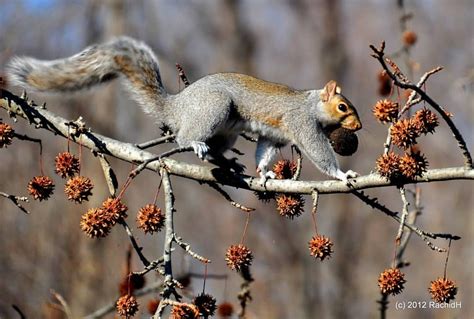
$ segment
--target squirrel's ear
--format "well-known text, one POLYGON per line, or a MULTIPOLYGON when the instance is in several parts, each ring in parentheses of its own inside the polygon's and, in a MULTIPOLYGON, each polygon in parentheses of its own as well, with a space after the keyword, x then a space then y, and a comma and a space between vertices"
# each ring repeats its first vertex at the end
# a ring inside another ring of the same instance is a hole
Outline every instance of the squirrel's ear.
POLYGON ((320 95, 322 101, 325 102, 329 101, 335 94, 339 94, 341 92, 341 88, 337 85, 336 81, 332 80, 328 82, 323 89, 321 94, 320 95))

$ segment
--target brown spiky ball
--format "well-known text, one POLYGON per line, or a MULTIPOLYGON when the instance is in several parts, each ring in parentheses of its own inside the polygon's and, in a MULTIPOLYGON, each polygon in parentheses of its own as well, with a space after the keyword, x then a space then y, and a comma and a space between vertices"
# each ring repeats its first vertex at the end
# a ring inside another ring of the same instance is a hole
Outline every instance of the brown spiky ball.
POLYGON ((400 160, 400 165, 399 169, 403 177, 407 179, 412 180, 417 177, 422 177, 423 173, 427 170, 428 163, 424 155, 417 151, 413 151, 405 154, 400 160))
POLYGON ((398 111, 399 107, 398 103, 387 99, 383 99, 385 100, 378 100, 373 109, 373 113, 374 115, 380 122, 385 123, 393 122, 397 120, 398 116, 398 111))
POLYGON ((393 124, 390 130, 390 132, 393 144, 401 148, 406 149, 415 144, 416 144, 416 140, 419 136, 419 132, 417 127, 415 123, 412 119, 402 119, 393 124))
POLYGON ((270 200, 275 199, 276 194, 275 192, 263 191, 255 191, 254 193, 258 200, 264 202, 264 203, 268 203, 270 200))
POLYGON ((0 123, 0 148, 6 147, 7 146, 11 144, 14 137, 14 131, 13 127, 8 124, 1 122, 0 123))
POLYGON ((88 199, 92 194, 93 185, 90 179, 86 177, 82 176, 75 176, 70 179, 66 182, 64 191, 67 196, 68 200, 73 201, 77 203, 81 203, 88 200, 88 199))
POLYGON ((179 304, 173 306, 170 313, 170 319, 197 319, 199 316, 199 311, 195 305, 189 304, 179 304))
POLYGON ((295 161, 283 160, 279 160, 278 162, 274 164, 273 169, 274 174, 275 172, 276 178, 277 179, 291 179, 294 175, 295 174, 297 169, 297 165, 295 161))
POLYGON ((249 267, 253 259, 252 253, 246 246, 242 244, 236 245, 231 245, 227 250, 225 259, 229 268, 233 270, 240 271, 245 267, 249 267))
POLYGON ((99 238, 106 237, 109 233, 112 227, 108 221, 106 215, 102 209, 98 208, 91 208, 81 217, 80 226, 82 230, 91 238, 99 238))
POLYGON ((55 171, 59 176, 63 178, 72 177, 78 173, 80 169, 80 163, 79 159, 75 156, 68 152, 64 152, 58 154, 55 159, 55 171))
POLYGON ((301 215, 303 211, 304 207, 304 198, 299 194, 279 194, 276 198, 277 210, 281 216, 288 217, 286 218, 292 219, 301 215))
POLYGON ((133 317, 139 309, 139 305, 135 297, 131 295, 124 295, 119 298, 116 304, 117 314, 121 316, 126 318, 133 317))
POLYGON ((34 176, 28 184, 28 191, 35 200, 47 200, 53 193, 55 186, 51 178, 44 176, 34 176))
POLYGON ((119 198, 115 198, 109 197, 102 203, 101 210, 104 212, 106 220, 110 225, 110 226, 114 226, 118 221, 127 217, 126 213, 128 209, 126 205, 122 203, 120 199, 119 198))
POLYGON ((160 208, 153 204, 147 204, 138 211, 137 218, 138 228, 142 229, 145 233, 149 233, 158 232, 163 228, 165 220, 165 216, 160 208))
POLYGON ((330 238, 326 237, 322 235, 318 235, 312 237, 308 244, 309 246, 310 254, 316 258, 321 260, 322 262, 325 258, 329 258, 333 252, 333 244, 330 238))
POLYGON ((433 133, 435 132, 435 128, 439 125, 438 118, 433 112, 424 108, 425 109, 418 110, 415 114, 413 118, 414 123, 420 135, 423 134, 433 133))
POLYGON ((441 278, 441 277, 434 281, 431 281, 430 286, 428 290, 431 295, 431 298, 435 301, 439 303, 448 303, 453 300, 454 300, 457 293, 457 287, 454 281, 450 280, 446 278, 441 278))
POLYGON ((376 168, 378 173, 389 180, 394 180, 398 178, 400 174, 400 156, 394 152, 390 152, 382 155, 376 160, 376 168))
POLYGON ((217 308, 216 303, 216 299, 212 296, 208 294, 204 293, 201 293, 193 299, 193 303, 198 309, 200 313, 200 315, 206 318, 214 316, 214 314, 217 308))
POLYGON ((380 275, 378 280, 378 284, 380 289, 383 294, 389 294, 396 295, 402 292, 404 285, 407 281, 404 279, 404 275, 399 268, 390 268, 383 271, 380 275))

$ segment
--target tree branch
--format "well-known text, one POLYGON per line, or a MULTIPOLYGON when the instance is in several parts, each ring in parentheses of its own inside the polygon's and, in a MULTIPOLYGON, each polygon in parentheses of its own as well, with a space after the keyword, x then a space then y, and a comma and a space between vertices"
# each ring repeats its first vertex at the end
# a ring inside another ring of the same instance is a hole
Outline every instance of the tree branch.
MULTIPOLYGON (((420 97, 431 105, 440 115, 450 128, 455 138, 456 139, 465 159, 465 167, 469 169, 474 169, 472 158, 465 141, 463 137, 446 111, 427 94, 423 90, 422 88, 412 83, 401 74, 398 68, 391 60, 384 58, 385 43, 383 42, 378 50, 374 45, 370 45, 370 47, 374 52, 373 57, 377 59, 383 68, 398 87, 405 89, 410 89, 416 92, 420 97), (387 63, 396 70, 392 71, 388 66, 387 63)), ((426 73, 421 79, 427 78, 424 81, 432 74, 439 71, 439 67, 426 73)))
MULTIPOLYGON (((195 180, 201 182, 211 182, 253 191, 267 191, 283 193, 311 194, 315 189, 320 194, 343 193, 349 193, 355 190, 393 186, 402 186, 399 184, 395 184, 376 174, 370 174, 353 179, 350 187, 343 182, 335 180, 315 181, 269 180, 263 185, 259 182, 259 178, 242 175, 233 174, 226 170, 216 167, 212 167, 179 162, 169 158, 161 159, 166 167, 169 174, 195 180)), ((33 123, 42 123, 40 127, 64 137, 68 136, 68 126, 66 125, 69 121, 45 109, 29 105, 28 102, 2 89, 0 101, 0 106, 12 114, 28 119, 33 123)), ((97 152, 117 158, 130 163, 143 163, 152 158, 157 158, 155 154, 139 149, 133 144, 120 141, 89 131, 82 134, 81 145, 97 152)), ((403 183, 408 184, 450 180, 474 180, 474 169, 459 167, 449 167, 451 168, 433 169, 429 170, 421 177, 403 183)), ((153 162, 146 166, 150 170, 157 171, 160 166, 159 162, 153 162)))

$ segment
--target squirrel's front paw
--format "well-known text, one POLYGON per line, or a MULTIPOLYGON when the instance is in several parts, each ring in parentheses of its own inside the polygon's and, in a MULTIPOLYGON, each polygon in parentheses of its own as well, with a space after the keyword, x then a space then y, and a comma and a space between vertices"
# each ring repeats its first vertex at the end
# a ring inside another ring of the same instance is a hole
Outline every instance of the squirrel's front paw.
POLYGON ((346 179, 351 178, 355 178, 359 176, 359 174, 358 173, 351 170, 349 170, 345 173, 346 179))
POLYGON ((346 183, 348 185, 350 185, 349 178, 354 178, 359 176, 359 174, 351 170, 349 170, 346 172, 345 173, 339 170, 338 171, 335 177, 346 183))
POLYGON ((267 180, 270 179, 274 179, 276 178, 276 174, 272 171, 268 171, 264 170, 258 168, 257 171, 260 177, 260 184, 265 185, 267 180))
POLYGON ((209 147, 206 143, 197 141, 192 141, 190 144, 193 149, 194 153, 202 160, 204 160, 209 151, 209 147))

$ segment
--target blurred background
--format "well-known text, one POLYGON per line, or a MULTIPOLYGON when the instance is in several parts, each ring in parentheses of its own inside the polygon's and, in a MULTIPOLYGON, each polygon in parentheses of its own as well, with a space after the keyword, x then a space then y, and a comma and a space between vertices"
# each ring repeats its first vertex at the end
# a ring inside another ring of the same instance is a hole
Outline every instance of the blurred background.
MULTIPOLYGON (((359 134, 359 151, 351 158, 340 158, 342 167, 366 174, 374 169, 376 159, 382 151, 388 128, 376 122, 370 110, 379 98, 377 76, 381 67, 370 55, 369 45, 387 41, 386 53, 393 53, 402 70, 415 81, 426 71, 440 64, 446 68, 428 81, 426 89, 438 103, 454 114, 453 118, 473 152, 474 38, 474 3, 469 0, 404 0, 379 1, 373 0, 224 0, 220 1, 130 0, 0 0, 0 70, 13 55, 29 55, 44 59, 53 59, 72 55, 87 45, 124 34, 145 41, 158 54, 164 86, 172 93, 182 89, 174 64, 180 62, 191 82, 209 73, 234 71, 299 88, 322 88, 328 80, 335 79, 359 111, 364 127, 359 134), (414 30, 418 40, 407 51, 403 51, 402 31, 414 30), (411 12, 413 17, 403 24, 400 18, 411 12)), ((333 257, 321 263, 309 255, 307 243, 313 234, 309 204, 303 215, 291 221, 278 215, 274 202, 261 204, 251 192, 226 189, 238 202, 257 209, 251 216, 246 243, 254 253, 252 295, 247 318, 378 318, 378 275, 391 263, 398 224, 388 217, 370 208, 351 195, 325 195, 319 199, 318 231, 334 240, 333 257)), ((126 272, 126 258, 129 242, 123 229, 116 227, 108 237, 98 240, 89 239, 79 228, 80 217, 88 208, 100 205, 108 193, 98 160, 85 150, 81 172, 95 182, 94 196, 81 206, 67 201, 63 193, 64 181, 54 174, 54 156, 66 148, 66 141, 34 129, 21 120, 14 125, 15 131, 43 139, 45 172, 55 180, 56 190, 53 198, 45 202, 32 201, 27 205, 32 214, 26 216, 7 200, 0 198, 0 318, 18 318, 10 305, 15 304, 30 318, 66 318, 52 303, 51 289, 62 295, 69 305, 75 319, 84 316, 113 301, 119 296, 118 287, 126 272)), ((429 301, 429 282, 443 275, 445 255, 432 251, 418 236, 412 236, 404 258, 412 264, 405 269, 407 283, 403 294, 390 298, 388 318, 470 318, 474 317, 473 290, 473 185, 466 180, 421 185, 423 213, 418 220, 418 226, 428 231, 452 233, 463 237, 452 245, 447 275, 459 285, 457 299, 463 305, 456 309, 394 310, 394 301, 429 301)), ((205 290, 221 301, 228 300, 236 306, 241 277, 226 267, 224 256, 227 247, 240 241, 246 217, 210 188, 175 176, 172 180, 176 196, 175 229, 196 251, 212 260, 208 268, 210 274, 228 275, 227 280, 208 279, 205 290)), ((49 109, 72 121, 81 115, 96 132, 129 142, 143 142, 157 137, 161 132, 128 97, 115 81, 96 90, 65 96, 31 95, 37 103, 46 101, 49 109)), ((38 173, 38 145, 16 140, 9 148, 0 150, 0 192, 25 195, 27 182, 38 173)), ((145 235, 135 227, 135 211, 153 200, 160 178, 150 172, 139 175, 125 194, 125 201, 129 208, 128 221, 148 257, 153 260, 162 254, 163 234, 145 235)), ((462 166, 463 159, 447 126, 443 122, 436 133, 420 139, 420 149, 426 154, 431 168, 462 166)), ((204 273, 204 266, 185 257, 178 248, 173 256, 175 274, 204 273)), ((400 211, 402 205, 396 188, 367 190, 393 210, 400 211)), ((236 147, 246 154, 239 159, 247 166, 247 174, 254 174, 254 144, 240 139, 236 147)), ((305 158, 302 180, 325 179, 305 158)), ((131 164, 110 159, 121 184, 125 179, 131 164)), ((203 279, 192 278, 188 290, 194 295, 202 291, 203 279)), ((139 298, 141 308, 139 317, 147 317, 146 303, 157 294, 139 298)), ((184 154, 175 158, 199 164, 195 156, 184 154)), ((131 270, 142 270, 139 260, 134 256, 131 270)), ((146 276, 147 285, 160 279, 151 273, 146 276)), ((0 118, 12 124, 6 112, 0 110, 0 118)), ((291 158, 290 149, 282 149, 282 157, 291 158)), ((158 146, 152 151, 161 153, 167 146, 158 146)), ((71 150, 78 155, 78 147, 73 144, 71 150)), ((164 207, 161 193, 157 205, 164 207)), ((440 246, 447 247, 447 242, 437 241, 440 246)))

